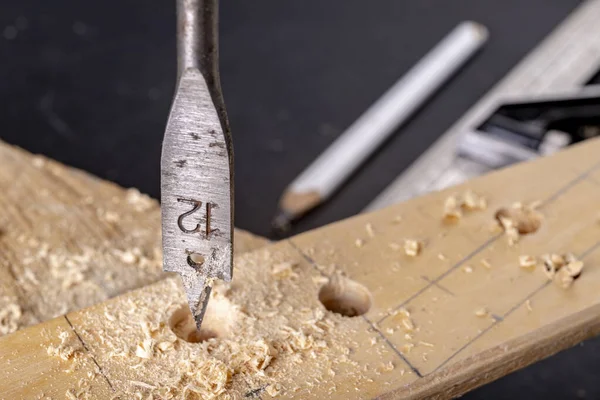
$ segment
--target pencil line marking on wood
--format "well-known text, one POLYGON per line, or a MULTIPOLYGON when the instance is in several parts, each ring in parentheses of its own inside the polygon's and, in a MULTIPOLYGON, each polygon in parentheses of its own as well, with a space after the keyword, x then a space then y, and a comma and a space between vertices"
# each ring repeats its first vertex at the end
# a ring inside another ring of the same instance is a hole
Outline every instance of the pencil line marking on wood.
MULTIPOLYGON (((372 321, 369 320, 366 316, 362 315, 362 317, 365 321, 386 343, 399 358, 419 377, 423 377, 422 373, 413 365, 407 359, 390 341, 375 325, 372 321)), ((322 276, 326 276, 323 272, 318 269, 314 260, 303 252, 302 249, 295 245, 292 241, 288 239, 288 241, 294 249, 296 249, 303 258, 313 266, 322 276)))
POLYGON ((423 374, 413 365, 411 363, 390 341, 368 318, 363 315, 363 319, 369 324, 372 329, 378 333, 381 337, 394 352, 419 378, 423 378, 423 374))
MULTIPOLYGON (((460 260, 446 271, 434 279, 430 280, 429 284, 419 290, 392 310, 392 312, 386 315, 376 322, 380 324, 388 318, 395 311, 407 305, 440 281, 460 267, 466 262, 495 242, 500 238, 504 236, 503 234, 497 234, 486 241, 465 257, 460 260)), ((585 180, 593 172, 600 167, 600 162, 595 164, 559 189, 548 198, 542 202, 540 209, 552 203, 566 193, 577 184, 585 180)))
POLYGON ((88 355, 89 355, 96 366, 101 375, 102 375, 113 392, 115 392, 115 390, 112 384, 95 358, 82 338, 76 330, 74 326, 68 318, 68 317, 65 313, 64 317, 66 321, 79 340, 88 355))
POLYGON ((421 276, 422 279, 429 283, 434 285, 441 290, 450 295, 454 297, 456 296, 453 292, 448 289, 440 284, 436 282, 433 282, 432 280, 425 276, 421 276))
POLYGON ((452 272, 457 269, 487 247, 498 239, 504 235, 501 234, 497 234, 480 245, 473 251, 455 264, 446 271, 434 279, 430 280, 428 284, 419 290, 414 294, 404 301, 399 305, 397 307, 393 308, 391 312, 380 319, 377 323, 380 324, 392 315, 394 311, 398 310, 405 306, 413 300, 417 298, 423 293, 435 285, 441 280, 452 272))
MULTIPOLYGON (((460 348, 448 358, 439 365, 432 373, 435 373, 450 361, 457 355, 462 351, 468 347, 501 321, 497 321, 489 326, 463 346, 460 348)), ((534 290, 526 297, 515 305, 503 315, 502 321, 503 320, 515 311, 521 307, 529 300, 530 300, 544 289, 550 286, 551 282, 552 281, 548 281, 543 284, 534 290)), ((579 258, 583 259, 589 255, 594 251, 600 247, 600 240, 593 245, 589 248, 582 252, 579 258)))

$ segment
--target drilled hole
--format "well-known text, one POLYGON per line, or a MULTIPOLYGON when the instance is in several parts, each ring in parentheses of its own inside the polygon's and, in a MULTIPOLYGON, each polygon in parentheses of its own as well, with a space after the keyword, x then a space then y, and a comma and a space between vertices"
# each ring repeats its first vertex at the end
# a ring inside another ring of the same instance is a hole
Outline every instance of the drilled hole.
POLYGON ((503 226, 502 219, 510 221, 517 230, 519 234, 524 235, 535 233, 540 228, 542 220, 541 214, 532 209, 525 207, 520 207, 516 208, 502 208, 497 211, 495 215, 496 220, 503 226))
POLYGON ((169 320, 169 325, 174 334, 179 338, 185 341, 193 343, 198 343, 213 339, 222 338, 228 336, 231 330, 231 325, 236 317, 236 312, 231 309, 231 305, 227 301, 219 299, 211 299, 207 308, 200 331, 197 330, 194 319, 187 304, 181 305, 171 316, 169 320))
POLYGON ((199 267, 203 265, 205 261, 204 257, 201 254, 193 252, 189 254, 188 253, 187 261, 189 265, 195 268, 199 267))
POLYGON ((353 317, 365 314, 369 309, 371 305, 371 297, 367 288, 360 284, 345 277, 335 276, 319 290, 319 299, 325 308, 330 311, 349 317, 353 317))

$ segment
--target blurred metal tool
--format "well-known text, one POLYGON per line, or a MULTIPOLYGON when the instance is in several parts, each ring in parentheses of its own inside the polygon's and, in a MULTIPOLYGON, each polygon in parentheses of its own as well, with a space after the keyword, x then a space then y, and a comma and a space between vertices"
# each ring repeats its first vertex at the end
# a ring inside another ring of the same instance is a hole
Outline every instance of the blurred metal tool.
POLYGON ((180 273, 192 314, 199 330, 207 307, 213 279, 230 281, 232 277, 233 221, 233 155, 231 138, 220 87, 218 68, 218 0, 177 0, 177 24, 178 84, 166 128, 163 144, 161 164, 161 191, 164 270, 180 273))
POLYGON ((290 184, 280 199, 280 210, 273 223, 274 230, 285 231, 291 222, 318 205, 332 195, 355 170, 405 121, 477 51, 488 38, 487 28, 477 23, 468 21, 460 24, 419 61, 415 66, 402 77, 379 99, 368 109, 343 133, 300 175, 290 184))
MULTIPOLYGON (((539 45, 487 94, 477 103, 369 205, 365 211, 376 210, 428 192, 452 186, 500 167, 549 153, 583 137, 579 133, 557 130, 549 123, 550 111, 572 116, 585 110, 588 106, 595 107, 593 98, 598 95, 598 88, 580 88, 600 73, 600 0, 585 0, 539 45), (511 124, 509 131, 530 131, 527 135, 507 134, 506 123, 511 124), (529 110, 530 115, 519 116, 514 113, 519 110, 529 110), (507 121, 507 115, 514 121, 507 121)), ((593 129, 585 128, 583 119, 578 120, 586 130, 589 137, 593 129)))

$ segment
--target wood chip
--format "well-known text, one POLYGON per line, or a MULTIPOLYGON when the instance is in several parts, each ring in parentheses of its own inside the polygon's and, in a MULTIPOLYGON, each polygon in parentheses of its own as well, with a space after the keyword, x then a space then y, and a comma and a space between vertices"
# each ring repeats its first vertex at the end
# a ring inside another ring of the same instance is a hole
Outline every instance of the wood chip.
POLYGON ((292 270, 296 265, 295 263, 287 262, 283 262, 281 263, 275 264, 272 268, 271 272, 274 277, 279 280, 284 279, 293 279, 298 277, 297 273, 292 270))
POLYGON ((411 239, 407 239, 404 244, 404 248, 405 254, 409 256, 414 257, 420 254, 423 245, 422 242, 415 240, 411 239))
POLYGON ((479 210, 485 210, 487 207, 487 201, 484 197, 477 194, 471 190, 467 190, 461 195, 453 195, 446 198, 444 205, 443 220, 447 222, 456 222, 461 219, 463 215, 463 211, 467 211, 467 212, 479 210))
POLYGON ((531 270, 535 267, 537 263, 537 259, 536 258, 529 255, 520 255, 519 258, 519 266, 524 269, 528 269, 531 270))
POLYGON ((489 311, 484 307, 479 307, 481 308, 477 308, 474 313, 476 316, 481 318, 485 317, 489 315, 489 311))
POLYGON ((527 309, 529 312, 533 311, 533 309, 531 305, 531 301, 529 299, 526 301, 526 305, 527 309))
POLYGON ((458 221, 462 217, 462 213, 460 209, 458 200, 456 196, 449 196, 445 201, 444 205, 443 220, 447 222, 454 222, 458 221))
POLYGON ((484 197, 477 194, 470 190, 467 190, 464 194, 462 199, 461 206, 463 209, 471 211, 476 210, 485 210, 487 207, 487 201, 484 197))
POLYGON ((367 223, 365 226, 366 231, 368 235, 370 238, 374 238, 375 236, 375 232, 371 223, 367 223))

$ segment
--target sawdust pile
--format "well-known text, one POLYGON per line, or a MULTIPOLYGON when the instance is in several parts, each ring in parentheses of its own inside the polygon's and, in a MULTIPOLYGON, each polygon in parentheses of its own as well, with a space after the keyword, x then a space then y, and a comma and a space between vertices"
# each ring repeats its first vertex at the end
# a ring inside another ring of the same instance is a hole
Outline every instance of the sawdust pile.
POLYGON ((120 395, 116 398, 165 399, 231 399, 276 396, 287 393, 301 398, 316 388, 333 392, 337 389, 332 378, 343 370, 357 386, 372 381, 371 377, 392 371, 390 365, 371 367, 354 361, 352 355, 361 351, 389 355, 387 346, 373 339, 373 349, 360 349, 353 338, 358 330, 364 331, 364 322, 359 318, 349 318, 325 310, 316 296, 325 279, 319 271, 309 265, 289 261, 286 256, 260 251, 237 259, 236 278, 231 284, 216 281, 201 332, 196 334, 178 277, 173 277, 130 294, 126 297, 97 306, 95 312, 85 311, 82 317, 72 320, 73 325, 120 395))
MULTIPOLYGON (((12 185, 10 190, 4 194, 3 205, 0 209, 0 274, 4 277, 0 281, 0 336, 11 333, 19 329, 45 321, 68 312, 91 306, 128 291, 156 282, 166 276, 162 271, 160 208, 158 202, 134 188, 126 190, 41 156, 33 156, 25 151, 7 146, 0 146, 0 151, 12 160, 0 172, 0 182, 12 182, 17 172, 28 179, 23 185, 12 185)), ((245 233, 241 240, 236 240, 236 253, 255 247, 265 242, 245 233)))
POLYGON ((130 290, 155 282, 163 277, 160 244, 160 208, 156 201, 134 189, 125 190, 115 185, 99 181, 82 172, 69 168, 40 156, 33 156, 24 151, 2 145, 0 151, 12 160, 0 173, 0 182, 13 182, 15 172, 26 178, 22 185, 12 185, 3 197, 3 206, 0 210, 0 274, 3 278, 0 282, 0 337, 19 329, 45 321, 65 313, 93 305, 130 290))

